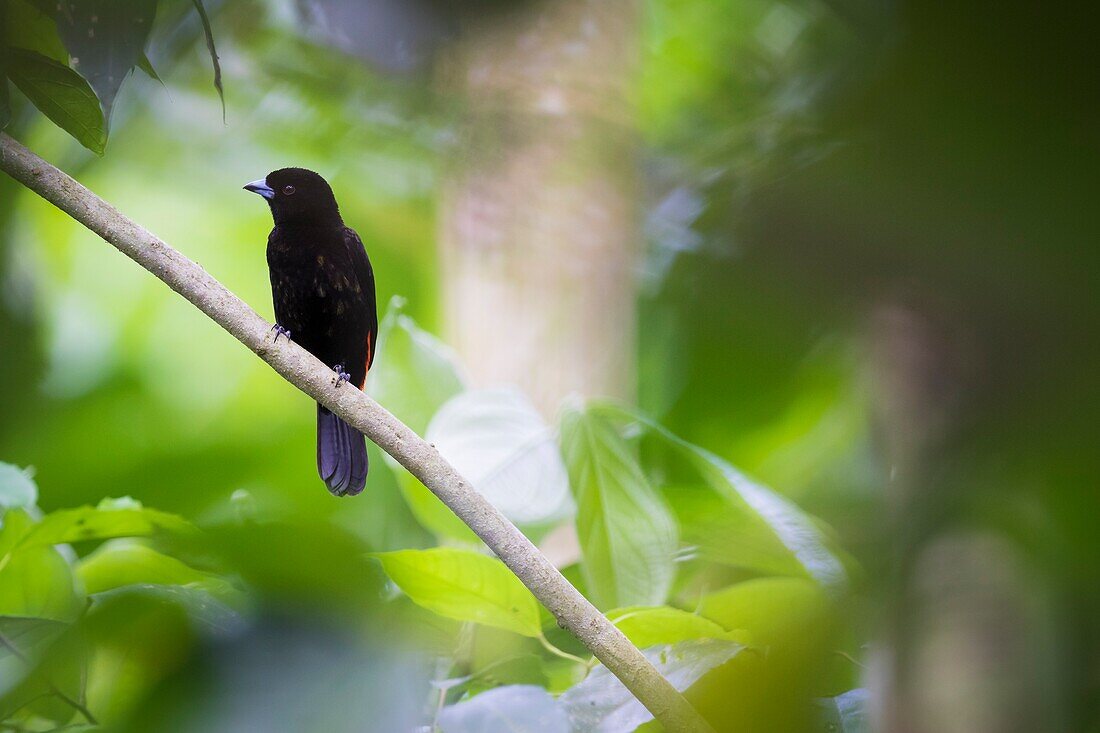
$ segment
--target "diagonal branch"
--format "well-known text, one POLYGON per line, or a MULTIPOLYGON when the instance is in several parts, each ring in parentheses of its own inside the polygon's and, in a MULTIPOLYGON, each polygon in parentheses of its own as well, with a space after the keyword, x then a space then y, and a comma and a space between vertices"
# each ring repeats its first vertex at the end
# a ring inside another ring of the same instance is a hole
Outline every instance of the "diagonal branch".
POLYGON ((380 446, 431 490, 490 547, 556 618, 560 626, 569 630, 606 666, 669 731, 714 731, 690 704, 600 612, 580 594, 515 526, 473 488, 435 449, 366 394, 356 389, 334 388, 331 370, 295 343, 274 343, 269 323, 193 261, 117 211, 114 207, 4 133, 0 133, 0 168, 23 185, 43 197, 156 276, 254 352, 293 385, 333 411, 380 446))

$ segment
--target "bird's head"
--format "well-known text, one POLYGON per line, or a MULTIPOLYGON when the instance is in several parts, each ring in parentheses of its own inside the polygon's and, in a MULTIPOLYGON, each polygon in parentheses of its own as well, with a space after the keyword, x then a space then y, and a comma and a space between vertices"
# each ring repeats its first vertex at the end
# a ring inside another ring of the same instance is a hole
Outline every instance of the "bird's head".
POLYGON ((331 187, 318 173, 302 168, 284 168, 268 174, 265 178, 245 184, 244 189, 258 194, 267 200, 276 224, 305 223, 338 224, 342 223, 338 207, 331 187))

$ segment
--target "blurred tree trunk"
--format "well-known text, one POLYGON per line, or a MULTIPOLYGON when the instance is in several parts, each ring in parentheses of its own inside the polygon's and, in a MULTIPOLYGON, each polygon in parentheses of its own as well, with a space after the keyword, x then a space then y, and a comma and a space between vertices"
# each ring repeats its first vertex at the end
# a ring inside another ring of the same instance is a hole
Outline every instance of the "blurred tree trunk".
POLYGON ((875 691, 874 729, 888 733, 1018 733, 1066 730, 1055 696, 1057 659, 1045 580, 1030 568, 1025 551, 1010 534, 973 520, 966 508, 983 488, 958 452, 979 374, 969 347, 973 344, 960 323, 915 304, 897 301, 880 303, 873 313, 869 340, 875 422, 883 453, 890 465, 886 517, 895 551, 883 605, 885 611, 879 643, 873 653, 869 683, 875 691))
POLYGON ((635 392, 635 311, 633 261, 638 229, 635 205, 636 147, 631 89, 637 64, 638 10, 636 0, 564 0, 527 5, 522 9, 466 23, 461 40, 442 58, 440 76, 446 92, 458 98, 461 111, 460 138, 443 189, 440 229, 445 339, 457 348, 477 385, 517 384, 546 415, 553 415, 562 397, 574 392, 633 400, 635 392))

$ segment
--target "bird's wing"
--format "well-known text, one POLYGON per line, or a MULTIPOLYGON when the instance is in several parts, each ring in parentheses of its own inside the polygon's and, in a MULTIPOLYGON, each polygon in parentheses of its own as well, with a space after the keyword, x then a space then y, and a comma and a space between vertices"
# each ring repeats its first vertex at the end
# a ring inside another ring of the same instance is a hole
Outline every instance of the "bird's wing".
POLYGON ((367 315, 366 352, 366 368, 368 372, 373 360, 377 338, 378 324, 375 285, 373 269, 365 249, 359 236, 353 229, 346 227, 344 231, 344 239, 357 281, 362 291, 363 306, 367 315))

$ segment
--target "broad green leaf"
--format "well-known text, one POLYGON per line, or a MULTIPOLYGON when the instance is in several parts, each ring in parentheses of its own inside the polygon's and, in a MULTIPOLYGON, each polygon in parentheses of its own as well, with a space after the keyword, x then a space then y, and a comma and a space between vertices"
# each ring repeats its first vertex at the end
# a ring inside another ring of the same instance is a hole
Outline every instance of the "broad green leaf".
MULTIPOLYGON (((603 733, 611 731, 630 731, 653 719, 652 715, 607 668, 601 664, 594 667, 588 677, 562 694, 558 700, 568 713, 573 733, 603 733)), ((643 654, 678 691, 685 691, 711 670, 729 661, 745 648, 742 644, 724 640, 695 640, 643 650, 643 654)))
MULTIPOLYGON (((442 616, 416 604, 407 595, 398 595, 387 602, 382 608, 380 623, 401 629, 406 638, 415 640, 415 649, 437 657, 453 656, 460 640, 468 639, 471 626, 451 618, 442 616)), ((379 574, 385 577, 380 567, 379 574)))
POLYGON ((437 536, 450 538, 471 544, 481 544, 481 539, 437 497, 417 479, 401 466, 393 463, 393 469, 396 475, 400 491, 413 515, 422 526, 437 536))
POLYGON ((162 586, 150 593, 143 588, 121 589, 101 594, 82 623, 82 630, 92 648, 87 671, 86 704, 101 720, 122 721, 171 673, 178 672, 195 648, 197 628, 193 618, 184 607, 158 592, 170 588, 162 586))
POLYGON ((774 648, 812 646, 811 641, 833 624, 835 611, 823 588, 811 580, 804 578, 760 578, 739 583, 704 596, 701 602, 700 614, 727 628, 745 629, 757 644, 774 648))
POLYGON ((476 489, 513 522, 525 526, 549 524, 569 516, 573 509, 567 474, 552 429, 523 395, 514 389, 470 390, 456 395, 435 412, 424 436, 476 489))
POLYGON ((810 578, 774 577, 745 581, 704 596, 698 612, 725 627, 745 629, 760 654, 750 654, 729 667, 714 681, 715 687, 730 689, 728 711, 719 701, 702 701, 708 712, 729 729, 742 730, 751 720, 777 721, 775 727, 790 730, 815 730, 811 726, 817 711, 808 703, 821 691, 842 690, 849 684, 849 675, 840 675, 835 672, 847 663, 835 654, 844 646, 839 637, 844 621, 828 590, 810 578), (803 701, 797 710, 791 709, 790 704, 795 698, 803 701))
POLYGON ((585 678, 588 671, 585 665, 568 659, 560 658, 555 658, 543 661, 547 682, 545 686, 548 691, 555 695, 559 695, 585 678))
POLYGON ((568 409, 563 412, 561 427, 562 448, 577 504, 576 526, 583 557, 582 568, 587 586, 595 603, 604 609, 632 605, 657 605, 664 602, 675 575, 674 559, 678 541, 676 524, 664 501, 651 485, 627 445, 609 422, 591 412, 568 409))
POLYGON ((82 698, 84 649, 79 637, 65 634, 69 624, 42 618, 8 617, 0 616, 0 632, 4 637, 4 644, 0 644, 0 719, 6 718, 15 711, 24 709, 40 717, 60 723, 70 720, 75 712, 72 707, 54 694, 55 687, 76 698, 82 698))
POLYGON ((130 540, 114 540, 105 544, 76 564, 75 573, 78 580, 82 582, 85 592, 93 594, 124 586, 142 584, 169 585, 194 585, 212 591, 216 596, 226 593, 233 594, 227 582, 217 576, 197 570, 175 558, 160 553, 140 543, 130 540))
POLYGON ((869 733, 871 729, 867 716, 867 709, 869 694, 866 689, 857 688, 832 698, 818 700, 817 704, 821 711, 821 729, 837 733, 869 733))
POLYGON ((729 506, 739 509, 743 506, 754 512, 768 525, 791 556, 798 561, 808 574, 824 586, 837 587, 846 584, 846 572, 839 558, 828 548, 826 538, 815 523, 790 501, 766 487, 749 479, 719 457, 695 446, 701 472, 708 477, 708 482, 729 506))
POLYGON ((19 507, 23 508, 33 506, 37 503, 37 487, 26 471, 20 469, 13 465, 0 462, 0 516, 7 509, 19 507))
POLYGON ((193 525, 177 515, 142 507, 140 503, 128 498, 121 499, 105 499, 96 507, 87 506, 74 509, 59 510, 46 515, 20 542, 20 547, 39 546, 123 537, 149 536, 161 531, 183 533, 194 531, 193 525))
POLYGON ((489 731, 504 733, 570 733, 569 719, 564 710, 545 689, 533 685, 509 685, 484 692, 470 699, 444 708, 439 714, 438 725, 442 733, 482 733, 489 731))
POLYGON ((144 56, 145 43, 152 26, 157 6, 156 0, 66 0, 67 12, 57 14, 57 28, 73 60, 73 65, 89 83, 102 103, 105 117, 109 121, 115 98, 125 78, 144 56))
MULTIPOLYGON (((6 642, 14 646, 22 657, 37 660, 45 649, 68 628, 68 624, 52 619, 14 616, 0 616, 0 631, 6 642)), ((0 644, 0 698, 5 698, 30 672, 27 662, 4 644, 0 644)), ((5 713, 0 702, 0 717, 5 713)))
MULTIPOLYGON (((87 648, 77 634, 65 634, 44 650, 43 656, 35 665, 34 673, 28 676, 18 690, 10 697, 28 699, 27 710, 37 716, 61 725, 73 720, 76 714, 71 704, 57 695, 54 690, 61 690, 72 699, 79 700, 83 697, 87 648)), ((68 733, 66 726, 61 729, 68 733)))
POLYGON ((695 549, 702 558, 708 561, 750 570, 762 575, 807 577, 805 569, 787 549, 775 533, 759 515, 740 502, 732 503, 718 493, 706 482, 685 484, 672 484, 661 487, 679 519, 685 544, 695 549))
POLYGON ((403 299, 395 296, 390 302, 379 328, 377 358, 368 378, 367 391, 386 408, 419 434, 423 435, 432 417, 444 403, 465 389, 454 352, 433 336, 420 328, 412 318, 402 313, 403 299))
POLYGON ((627 637, 637 647, 644 648, 661 644, 672 644, 687 640, 708 638, 715 639, 728 639, 731 635, 725 628, 702 616, 668 606, 644 607, 619 608, 605 614, 627 637))
POLYGON ((57 25, 52 17, 25 0, 6 0, 0 7, 0 11, 5 15, 0 21, 0 28, 4 29, 0 45, 35 52, 67 66, 69 61, 69 56, 59 37, 57 25))
POLYGON ((56 549, 49 547, 29 547, 14 550, 0 558, 0 615, 34 617, 67 621, 73 619, 79 612, 81 603, 75 590, 71 570, 67 562, 56 549))
POLYGON ((8 557, 15 549, 23 539, 34 527, 34 521, 25 510, 18 508, 7 510, 0 518, 0 569, 2 569, 8 557))
POLYGON ((241 631, 247 624, 235 607, 242 606, 242 595, 224 580, 215 578, 185 585, 172 585, 144 583, 127 585, 98 592, 93 599, 98 604, 119 599, 152 599, 164 605, 175 606, 185 611, 192 626, 209 634, 223 636, 241 631))
POLYGON ((417 604, 446 617, 500 628, 536 638, 541 632, 537 602, 528 590, 501 561, 473 551, 447 548, 436 548, 427 550, 406 550, 376 554, 389 578, 417 604))
MULTIPOLYGON (((469 641, 464 652, 466 665, 470 674, 474 675, 488 668, 492 668, 501 660, 523 655, 541 655, 543 651, 540 644, 530 637, 521 636, 506 630, 490 626, 479 626, 468 630, 469 641)), ((504 682, 510 684, 536 683, 529 679, 509 679, 504 682)), ((544 623, 540 615, 540 625, 544 623)), ((543 684, 545 680, 540 680, 538 684, 543 684)))
MULTIPOLYGON (((38 646, 42 643, 53 640, 67 628, 68 624, 53 619, 21 616, 0 616, 0 633, 20 650, 25 650, 38 646)), ((0 658, 13 653, 7 648, 0 645, 0 658)))
POLYGON ((810 576, 827 587, 838 587, 846 584, 846 572, 838 556, 828 546, 827 539, 814 521, 791 502, 768 488, 749 479, 723 459, 678 437, 658 424, 638 414, 610 405, 601 405, 592 409, 611 419, 640 424, 654 436, 664 441, 687 460, 701 477, 704 484, 696 489, 685 487, 677 493, 674 502, 682 521, 685 538, 690 542, 698 544, 708 559, 769 574, 810 576))
MULTIPOLYGON (((368 451, 371 468, 371 485, 369 501, 345 502, 332 520, 364 540, 372 551, 425 548, 436 545, 435 539, 425 528, 426 524, 418 520, 409 507, 410 503, 402 493, 398 480, 398 475, 383 458, 384 452, 368 440, 368 451)), ((408 475, 409 481, 426 491, 417 481, 408 475)), ((453 519, 457 520, 445 507, 441 506, 453 519)))
MULTIPOLYGON (((453 352, 401 312, 404 302, 399 296, 391 300, 380 326, 377 347, 378 357, 368 377, 367 391, 384 406, 419 434, 423 435, 432 417, 443 404, 465 388, 453 352)), ((435 534, 474 543, 481 542, 440 500, 387 454, 384 459, 393 470, 409 507, 420 523, 435 534)))
POLYGON ((107 140, 106 123, 97 97, 84 79, 72 69, 37 53, 11 48, 8 53, 8 73, 11 80, 43 114, 60 127, 69 133, 85 147, 97 154, 103 154, 107 140))

